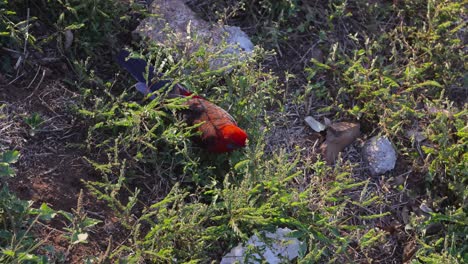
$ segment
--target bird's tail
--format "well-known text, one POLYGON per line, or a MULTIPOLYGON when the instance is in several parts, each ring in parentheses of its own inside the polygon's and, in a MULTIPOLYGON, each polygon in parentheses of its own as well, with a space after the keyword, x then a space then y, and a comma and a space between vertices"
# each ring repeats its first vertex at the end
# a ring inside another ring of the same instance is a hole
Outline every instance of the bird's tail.
POLYGON ((131 53, 125 50, 121 50, 117 56, 116 60, 119 65, 127 70, 138 82, 135 86, 138 91, 146 95, 170 84, 172 82, 168 80, 160 80, 156 82, 152 83, 152 80, 155 74, 153 66, 149 65, 149 68, 146 61, 142 59, 132 58, 127 58, 131 53))

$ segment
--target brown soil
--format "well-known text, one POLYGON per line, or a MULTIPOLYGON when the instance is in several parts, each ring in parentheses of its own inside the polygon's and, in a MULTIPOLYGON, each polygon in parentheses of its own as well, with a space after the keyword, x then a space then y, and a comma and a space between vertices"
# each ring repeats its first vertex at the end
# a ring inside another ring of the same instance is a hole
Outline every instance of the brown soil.
MULTIPOLYGON (((108 243, 100 238, 109 236, 122 237, 118 234, 114 234, 118 229, 114 227, 117 221, 110 209, 103 203, 98 201, 85 189, 84 182, 98 180, 98 176, 83 158, 83 152, 77 147, 85 141, 85 130, 81 128, 79 123, 71 113, 71 107, 77 94, 67 89, 61 81, 56 78, 53 71, 49 69, 39 68, 39 77, 44 70, 44 78, 37 77, 33 79, 19 79, 13 82, 14 78, 0 77, 0 104, 5 106, 0 110, 6 118, 0 121, 0 151, 7 149, 15 149, 20 151, 21 155, 19 161, 15 166, 17 175, 9 180, 9 188, 22 199, 33 201, 33 207, 39 207, 43 202, 55 210, 70 212, 77 208, 77 201, 80 191, 83 190, 83 208, 88 217, 103 221, 89 234, 89 242, 85 244, 80 244, 70 247, 62 229, 71 225, 60 215, 48 223, 41 223, 42 228, 36 228, 35 232, 42 238, 46 245, 52 245, 56 252, 55 256, 48 256, 54 259, 60 256, 65 263, 80 263, 88 256, 96 256, 105 251, 108 243), (38 113, 44 121, 34 132, 23 119, 29 117, 34 113, 38 113)), ((24 74, 33 77, 36 73, 24 74)))

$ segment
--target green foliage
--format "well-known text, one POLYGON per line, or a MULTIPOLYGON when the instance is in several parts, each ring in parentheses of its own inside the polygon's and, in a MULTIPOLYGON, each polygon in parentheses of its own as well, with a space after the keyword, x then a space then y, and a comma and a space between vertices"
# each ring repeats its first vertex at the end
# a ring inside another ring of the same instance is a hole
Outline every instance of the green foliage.
POLYGON ((16 163, 19 157, 19 152, 17 151, 6 151, 8 152, 1 153, 0 156, 0 177, 12 177, 15 175, 15 171, 10 167, 10 164, 16 163))
POLYGON ((58 32, 61 33, 59 40, 63 41, 63 34, 68 31, 72 32, 76 40, 71 48, 68 52, 74 57, 79 54, 79 57, 84 58, 88 56, 100 63, 106 62, 102 56, 109 53, 117 45, 116 40, 119 40, 115 37, 125 29, 120 25, 120 21, 125 21, 125 15, 127 10, 123 4, 118 1, 103 1, 87 0, 83 1, 77 0, 59 0, 50 2, 45 6, 39 7, 45 10, 52 10, 53 21, 56 25, 58 32))
POLYGON ((251 18, 254 22, 253 23, 257 28, 257 32, 254 38, 256 42, 261 43, 268 47, 272 46, 279 47, 280 43, 283 43, 288 40, 288 34, 293 30, 288 25, 286 30, 281 30, 281 27, 290 23, 290 22, 299 11, 298 4, 299 1, 295 0, 283 0, 279 1, 271 0, 261 0, 259 1, 241 1, 245 6, 247 17, 251 18))
MULTIPOLYGON (((172 189, 161 201, 145 206, 137 220, 130 221, 129 213, 118 215, 131 234, 131 243, 123 245, 113 250, 110 259, 124 259, 130 263, 145 261, 160 262, 169 262, 175 258, 179 261, 204 261, 218 258, 228 248, 246 239, 252 234, 262 230, 273 230, 278 227, 289 227, 296 230, 295 236, 306 243, 309 253, 302 255, 306 264, 309 259, 321 260, 334 259, 335 252, 344 252, 351 240, 343 232, 349 229, 360 229, 347 224, 345 209, 352 205, 346 193, 366 183, 356 183, 349 176, 350 167, 344 164, 335 170, 331 170, 322 162, 306 165, 306 169, 315 169, 317 183, 312 182, 302 191, 298 190, 295 181, 304 181, 306 176, 297 167, 301 156, 291 157, 283 153, 270 157, 260 155, 264 145, 247 152, 245 159, 238 162, 224 178, 219 180, 212 178, 210 184, 198 188, 194 191, 190 191, 191 187, 176 183, 172 189)), ((126 189, 109 189, 110 184, 90 183, 92 191, 100 198, 106 200, 110 204, 121 203, 115 199, 126 189), (109 194, 105 195, 99 190, 109 190, 109 194)), ((135 212, 135 201, 138 193, 138 189, 127 205, 117 207, 117 211, 128 212, 128 208, 135 212)), ((371 197, 356 202, 363 205, 370 200, 377 201, 371 197)), ((121 173, 125 173, 126 166, 122 166, 121 173)), ((373 242, 363 242, 363 247, 373 242)), ((146 203, 139 196, 139 203, 146 203)))
MULTIPOLYGON (((78 243, 85 243, 88 237, 87 232, 89 228, 99 223, 100 221, 87 217, 82 208, 82 194, 80 194, 77 209, 71 213, 63 211, 56 211, 44 203, 37 208, 32 207, 34 202, 18 199, 15 194, 9 191, 7 184, 2 178, 2 187, 0 193, 0 263, 47 263, 54 258, 60 258, 60 254, 52 247, 45 244, 43 238, 36 236, 35 231, 38 228, 43 228, 44 223, 51 221, 60 213, 70 223, 70 227, 65 229, 65 236, 70 239, 70 247, 78 243)), ((0 176, 14 176, 15 172, 9 166, 17 161, 19 157, 19 151, 9 151, 0 154, 0 176)))
POLYGON ((7 46, 12 46, 13 44, 20 45, 24 35, 29 28, 25 27, 26 21, 18 21, 15 10, 11 10, 8 4, 8 0, 2 0, 0 3, 0 44, 7 46))
MULTIPOLYGON (((49 221, 55 216, 55 212, 44 203, 38 209, 32 208, 31 202, 18 199, 8 188, 2 177, 2 187, 0 191, 0 263, 21 263, 29 261, 33 263, 47 263, 47 259, 44 255, 36 254, 39 249, 44 249, 41 241, 32 234, 32 228, 37 226, 40 220, 49 221)), ((19 151, 9 151, 0 154, 1 159, 0 166, 0 176, 14 176, 15 172, 9 166, 17 161, 19 155, 19 151)))
MULTIPOLYGON (((132 87, 130 92, 124 92, 119 95, 110 94, 107 90, 113 89, 122 90, 122 83, 107 83, 103 95, 98 91, 86 88, 94 83, 95 77, 92 83, 83 83, 81 87, 89 96, 93 104, 84 109, 78 109, 79 113, 88 120, 90 126, 86 148, 90 150, 96 147, 112 154, 116 164, 125 157, 127 166, 133 170, 130 174, 142 176, 143 171, 159 172, 158 176, 167 181, 181 179, 198 182, 203 181, 207 182, 216 169, 216 174, 223 175, 224 171, 226 156, 209 156, 197 147, 193 145, 189 138, 193 135, 193 128, 187 126, 176 111, 185 108, 183 104, 185 99, 166 99, 166 90, 157 93, 154 100, 150 101, 146 100, 141 105, 128 99, 135 95, 132 87), (215 164, 209 164, 207 157, 215 160, 215 164)), ((161 78, 170 78, 183 83, 190 89, 208 98, 222 107, 229 110, 236 118, 241 127, 247 127, 252 140, 259 136, 261 132, 261 124, 255 121, 263 117, 265 106, 275 104, 275 94, 279 92, 275 87, 277 79, 270 75, 263 73, 261 69, 255 69, 253 59, 234 66, 229 75, 223 75, 218 72, 202 68, 205 64, 199 64, 199 59, 208 60, 217 54, 200 51, 199 58, 181 58, 176 64, 165 57, 172 52, 171 48, 165 49, 155 48, 150 56, 156 59, 156 68, 161 68, 163 63, 168 75, 161 78), (189 76, 182 74, 190 68, 195 74, 189 76)))
MULTIPOLYGON (((468 184, 468 158, 467 154, 468 142, 468 137, 466 123, 467 109, 459 110, 450 105, 451 103, 447 101, 447 111, 437 111, 432 114, 433 121, 427 127, 427 133, 430 139, 433 144, 429 146, 423 146, 422 148, 427 157, 426 159, 429 163, 429 168, 428 181, 435 181, 449 189, 456 203, 462 205, 468 201, 468 190, 466 187, 468 184)), ((436 102, 436 105, 440 105, 440 102, 436 102)))
POLYGON ((69 232, 66 236, 69 240, 71 246, 80 243, 86 243, 89 236, 87 232, 90 228, 96 225, 102 221, 94 219, 88 217, 84 211, 82 203, 83 197, 83 192, 81 189, 78 199, 77 205, 77 209, 71 213, 64 211, 60 211, 60 214, 64 216, 70 223, 70 227, 64 229, 69 232))
POLYGON ((40 115, 41 114, 35 113, 31 114, 33 115, 24 118, 25 123, 30 127, 30 135, 33 136, 35 135, 37 131, 43 123, 44 121, 40 115))
MULTIPOLYGON (((108 65, 112 51, 117 45, 118 37, 127 33, 125 28, 128 24, 127 9, 129 8, 120 1, 72 0, 32 1, 21 0, 15 1, 9 1, 1 0, 0 5, 0 44, 5 45, 21 53, 27 51, 25 41, 29 44, 28 49, 34 49, 41 53, 52 45, 56 47, 60 53, 68 57, 71 61, 91 59, 94 65, 108 65), (45 31, 38 34, 48 33, 46 38, 36 40, 34 32, 45 31)), ((0 66, 7 70, 11 70, 13 63, 8 56, 0 66)))
MULTIPOLYGON (((16 11, 9 4, 9 0, 0 0, 0 47, 7 49, 11 49, 18 52, 19 55, 23 53, 19 51, 24 49, 27 44, 34 45, 36 39, 29 32, 31 26, 30 22, 34 21, 34 18, 27 19, 27 18, 23 20, 18 17, 16 11)), ((11 72, 13 68, 13 62, 9 56, 2 56, 2 60, 0 63, 0 70, 3 72, 11 72)))
POLYGON ((2 223, 0 243, 1 252, 0 257, 1 263, 9 263, 29 261, 33 261, 37 263, 45 263, 46 259, 44 256, 33 254, 42 244, 31 234, 31 227, 37 224, 40 214, 36 216, 35 210, 31 208, 31 203, 19 199, 4 186, 0 192, 1 225, 2 223))
MULTIPOLYGON (((298 231, 294 234, 306 243, 308 251, 303 252, 304 259, 330 260, 336 257, 333 252, 341 252, 340 258, 346 258, 345 251, 352 239, 344 234, 344 230, 362 228, 348 225, 344 208, 357 206, 366 207, 380 200, 368 193, 353 204, 346 193, 366 184, 355 182, 350 176, 353 169, 347 163, 332 170, 321 161, 302 165, 304 170, 313 171, 318 183, 311 182, 305 189, 299 191, 295 181, 309 181, 298 167, 301 160, 300 154, 292 156, 282 152, 275 154, 265 154, 265 134, 268 130, 269 118, 262 109, 279 104, 276 98, 278 92, 277 78, 257 67, 254 58, 243 61, 234 61, 226 68, 231 72, 224 74, 218 70, 210 70, 204 62, 218 54, 203 47, 191 57, 181 56, 175 60, 168 54, 182 54, 176 46, 151 48, 147 60, 155 62, 155 68, 161 69, 165 77, 182 83, 190 89, 227 109, 249 133, 249 147, 231 154, 215 155, 204 152, 189 140, 194 130, 183 123, 176 111, 184 108, 182 99, 167 99, 165 89, 154 93, 155 99, 142 98, 141 103, 134 102, 135 91, 118 88, 123 84, 116 82, 104 84, 101 91, 86 88, 91 83, 83 82, 80 87, 92 104, 86 103, 78 112, 87 120, 89 127, 85 148, 91 153, 100 153, 99 157, 90 154, 87 161, 104 176, 102 181, 88 182, 87 186, 97 198, 106 202, 130 233, 131 241, 113 250, 109 257, 113 259, 124 259, 131 263, 144 261, 169 262, 175 258, 179 261, 202 261, 219 258, 228 248, 262 230, 272 230, 278 227, 289 227, 298 231), (150 203, 153 194, 147 186, 157 185, 172 190, 150 203), (111 88, 123 93, 110 93, 111 88), (311 204, 321 204, 316 207, 310 208, 311 204), (129 197, 123 202, 119 197, 129 197), (184 74, 190 69, 191 75, 184 74)), ((355 216, 365 219, 379 218, 384 215, 364 214, 355 216)), ((257 50, 257 57, 265 56, 262 50, 257 50)))
POLYGON ((126 204, 119 200, 119 194, 123 192, 127 189, 124 184, 126 180, 125 174, 126 168, 125 159, 121 165, 118 179, 115 180, 110 177, 112 170, 109 169, 117 165, 112 163, 101 165, 90 161, 95 168, 103 174, 103 180, 99 182, 87 182, 86 184, 88 188, 98 199, 106 202, 107 206, 109 206, 120 220, 120 224, 126 228, 131 229, 133 220, 132 214, 132 210, 138 202, 137 198, 140 192, 138 189, 128 195, 128 201, 126 204))
MULTIPOLYGON (((436 201, 446 200, 445 204, 450 206, 442 210, 443 219, 431 217, 423 219, 448 226, 446 236, 435 235, 438 245, 425 246, 420 249, 418 256, 427 260, 435 257, 438 253, 459 260, 466 257, 466 248, 461 245, 463 238, 458 235, 466 232, 466 213, 460 208, 465 208, 468 197, 467 178, 466 101, 452 94, 459 94, 458 87, 464 86, 466 56, 463 52, 463 23, 459 19, 463 14, 462 1, 407 1, 402 5, 385 10, 398 20, 379 27, 383 29, 380 33, 366 31, 348 35, 329 47, 328 56, 324 62, 312 60, 312 65, 306 69, 310 83, 306 89, 312 90, 307 94, 314 94, 323 100, 330 100, 331 105, 324 108, 323 111, 334 110, 337 116, 356 118, 367 124, 374 126, 378 124, 382 132, 390 136, 401 150, 403 157, 413 163, 413 169, 426 174, 428 195, 436 201), (427 142, 421 146, 413 140, 411 144, 402 139, 407 138, 407 131, 415 128, 428 137, 427 142), (354 48, 349 48, 350 42, 354 48)), ((370 5, 366 12, 373 13, 377 12, 370 5)), ((353 17, 355 13, 348 13, 348 17, 353 17)), ((423 234, 424 227, 417 231, 423 234)), ((432 237, 426 240, 433 241, 432 237)))

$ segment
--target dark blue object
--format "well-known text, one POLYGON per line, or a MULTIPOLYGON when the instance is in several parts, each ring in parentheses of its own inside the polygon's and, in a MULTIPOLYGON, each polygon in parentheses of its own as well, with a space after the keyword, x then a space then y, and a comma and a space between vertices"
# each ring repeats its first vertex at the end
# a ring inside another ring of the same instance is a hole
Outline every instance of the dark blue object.
POLYGON ((127 70, 138 82, 135 86, 138 91, 146 95, 167 86, 171 84, 171 80, 160 80, 152 84, 153 77, 155 76, 154 67, 150 65, 147 73, 147 63, 144 59, 128 58, 130 52, 125 50, 121 50, 117 56, 116 60, 119 65, 127 70), (148 77, 146 80, 146 72, 148 77))

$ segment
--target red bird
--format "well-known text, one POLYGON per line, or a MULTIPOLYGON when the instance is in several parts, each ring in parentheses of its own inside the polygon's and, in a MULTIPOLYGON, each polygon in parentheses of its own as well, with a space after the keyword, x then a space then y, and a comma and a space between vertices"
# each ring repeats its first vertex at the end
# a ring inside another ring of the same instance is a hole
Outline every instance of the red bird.
MULTIPOLYGON (((245 131, 238 127, 236 122, 230 114, 220 107, 199 96, 195 95, 180 84, 175 84, 174 87, 170 92, 171 96, 190 97, 185 103, 188 107, 184 112, 185 118, 188 125, 202 124, 197 128, 201 135, 195 140, 203 147, 211 152, 220 153, 229 152, 242 147, 246 146, 247 135, 245 131)), ((150 65, 147 80, 145 77, 147 66, 147 62, 141 59, 127 58, 130 52, 123 50, 117 55, 117 62, 124 68, 131 73, 138 82, 135 86, 137 90, 146 95, 170 84, 169 80, 162 80, 155 83, 150 83, 154 76, 154 68, 150 65)))

